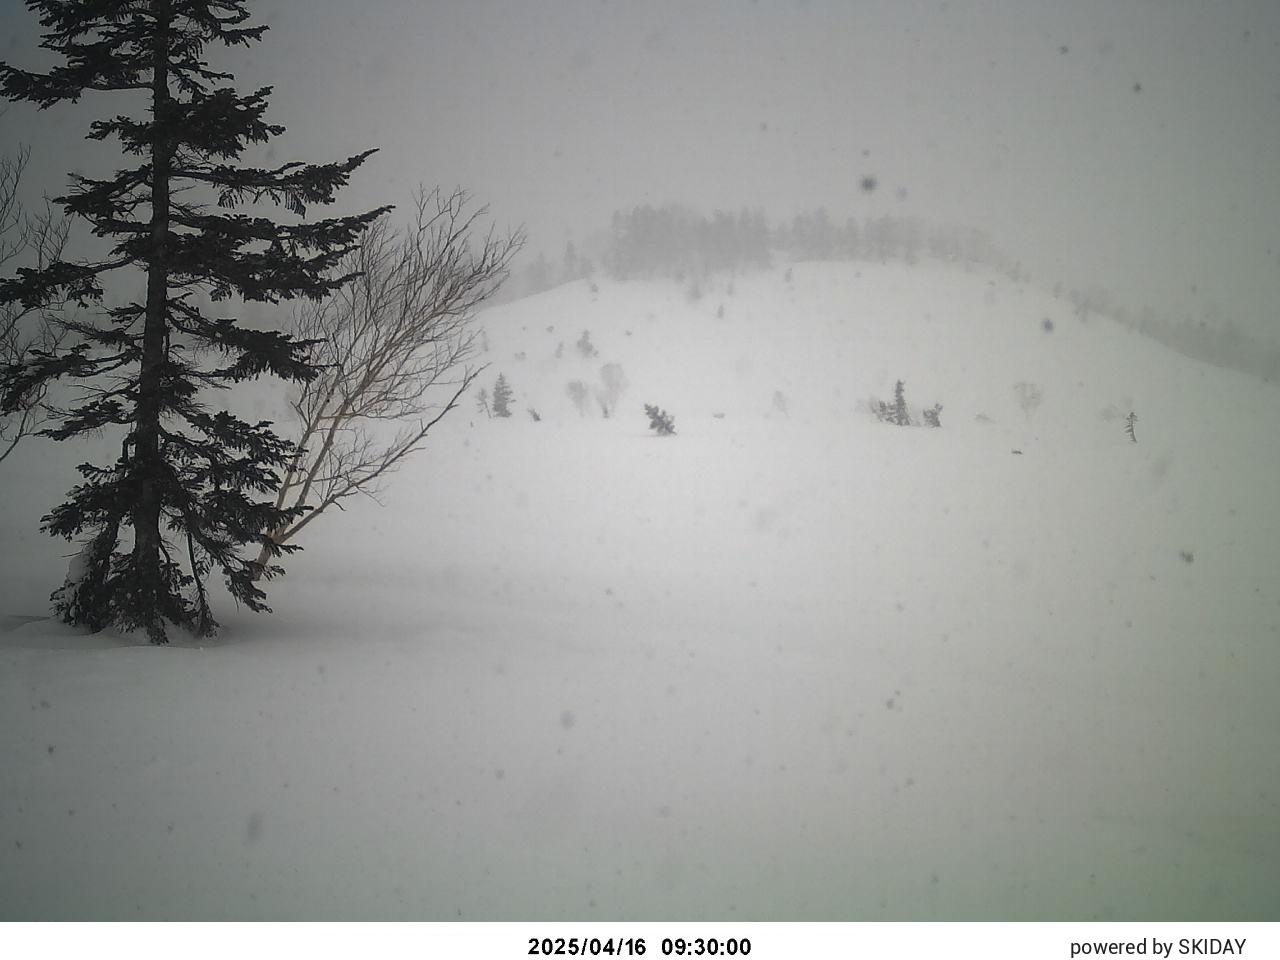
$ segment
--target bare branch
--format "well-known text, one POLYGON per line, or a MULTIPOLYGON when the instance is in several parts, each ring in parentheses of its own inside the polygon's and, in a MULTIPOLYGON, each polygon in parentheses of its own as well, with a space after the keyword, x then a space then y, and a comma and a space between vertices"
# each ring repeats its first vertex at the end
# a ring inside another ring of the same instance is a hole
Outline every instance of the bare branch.
MULTIPOLYGON (((20 200, 20 184, 30 158, 30 148, 21 147, 13 156, 0 157, 0 269, 12 264, 41 270, 61 258, 69 236, 69 221, 58 214, 47 197, 41 210, 29 211, 20 200)), ((65 333, 50 309, 58 309, 62 303, 39 309, 16 302, 0 302, 0 396, 6 393, 4 386, 9 377, 18 377, 34 353, 53 353, 60 344, 65 333)), ((40 431, 48 420, 47 383, 41 382, 11 398, 0 410, 0 463, 16 449, 21 440, 40 431)))
POLYGON ((322 367, 321 375, 303 387, 292 406, 299 419, 298 451, 278 491, 277 507, 307 510, 297 520, 272 532, 258 559, 258 570, 267 573, 269 558, 323 512, 358 494, 376 498, 383 482, 411 455, 423 449, 428 432, 454 408, 481 370, 471 364, 478 350, 472 321, 476 310, 506 279, 510 261, 525 240, 521 231, 501 236, 479 226, 488 208, 473 209, 465 191, 419 190, 414 199, 412 221, 398 230, 384 217, 375 222, 339 269, 355 278, 323 301, 305 303, 294 316, 292 333, 301 339, 319 341, 311 359, 322 367))

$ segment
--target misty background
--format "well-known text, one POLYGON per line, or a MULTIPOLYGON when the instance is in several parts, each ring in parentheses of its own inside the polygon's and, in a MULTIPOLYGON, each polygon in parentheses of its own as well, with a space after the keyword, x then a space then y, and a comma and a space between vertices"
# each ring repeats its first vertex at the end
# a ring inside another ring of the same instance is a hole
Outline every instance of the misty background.
MULTIPOLYGON (((357 6, 340 0, 263 0, 256 19, 271 26, 264 43, 217 55, 242 89, 274 85, 271 119, 289 128, 273 145, 271 161, 338 159, 374 145, 380 149, 341 197, 343 211, 407 202, 415 185, 463 186, 490 209, 498 225, 527 227, 526 261, 542 252, 554 260, 570 240, 586 251, 616 210, 683 202, 698 211, 758 209, 778 221, 821 207, 835 220, 890 215, 981 228, 1040 285, 1102 288, 1129 311, 1149 309, 1173 321, 1231 324, 1270 343, 1279 343, 1280 224, 1280 6, 1269 0, 1079 0, 958 0, 954 2, 807 2, 558 0, 535 4, 502 0, 372 0, 357 6)), ((101 173, 115 146, 85 143, 86 122, 104 109, 99 96, 79 107, 40 112, 16 103, 0 119, 0 141, 34 150, 25 186, 30 193, 61 191, 69 168, 101 173)), ((29 69, 43 64, 34 17, 12 0, 0 6, 1 57, 29 69)))
MULTIPOLYGON (((1183 357, 1141 336, 1147 316, 1220 333, 1235 367, 1280 380, 1280 1, 1008 0, 945 3, 266 0, 252 5, 266 42, 208 56, 242 93, 273 86, 269 119, 288 129, 247 163, 328 162, 379 147, 323 217, 393 204, 403 225, 418 187, 464 188, 490 210, 498 236, 522 226, 529 238, 500 301, 457 321, 475 333, 474 367, 448 368, 430 402, 460 402, 387 486, 308 527, 261 617, 216 590, 225 632, 152 649, 137 633, 77 628, 48 619, 47 598, 79 556, 38 528, 81 462, 118 455, 113 431, 74 445, 29 437, 0 474, 0 746, 8 788, 0 812, 0 919, 785 919, 1254 920, 1280 917, 1280 699, 1280 515, 1276 385, 1183 357), (856 262, 829 262, 808 227, 861 223, 856 262), (1092 321, 1078 294, 1128 310, 1126 325, 1092 321), (568 243, 600 269, 562 284, 568 243)), ((28 144, 27 201, 64 190, 69 170, 102 177, 124 164, 116 144, 84 140, 90 121, 145 109, 146 94, 39 110, 0 103, 0 158, 28 144)), ((303 429, 287 386, 268 377, 207 398, 241 415, 303 429)), ((0 60, 41 71, 40 28, 19 0, 0 0, 0 60)), ((244 320, 284 326, 293 305, 247 304, 244 320)), ((135 270, 107 295, 136 297, 145 279, 135 270)), ((96 252, 80 222, 70 256, 96 252)))

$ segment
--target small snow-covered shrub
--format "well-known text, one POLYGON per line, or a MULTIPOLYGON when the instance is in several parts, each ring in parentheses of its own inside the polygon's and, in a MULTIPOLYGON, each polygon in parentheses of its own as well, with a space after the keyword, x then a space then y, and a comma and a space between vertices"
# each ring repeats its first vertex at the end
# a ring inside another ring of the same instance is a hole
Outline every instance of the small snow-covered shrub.
POLYGON ((580 380, 573 380, 566 384, 566 392, 581 416, 585 416, 587 411, 587 403, 589 395, 588 387, 584 381, 580 380))
POLYGON ((84 624, 97 632, 111 623, 116 611, 107 584, 127 573, 126 557, 118 552, 113 552, 107 538, 100 535, 85 542, 80 551, 71 558, 64 584, 52 593, 53 610, 59 620, 73 624, 84 624))
POLYGON ((1137 420, 1136 413, 1131 411, 1125 418, 1125 432, 1128 437, 1133 443, 1137 442, 1135 425, 1137 420))
POLYGON ((926 425, 935 428, 940 428, 940 414, 943 406, 939 403, 930 408, 923 410, 923 418, 926 425))
POLYGON ((644 404, 644 410, 649 419, 649 427, 655 431, 659 436, 665 436, 674 435, 675 431, 673 416, 654 405, 644 404))
POLYGON ((584 330, 576 345, 577 349, 584 358, 591 359, 598 355, 598 351, 591 341, 589 330, 584 330))
POLYGON ((618 402, 629 385, 621 364, 609 363, 602 366, 600 372, 601 385, 595 391, 596 399, 601 408, 603 416, 608 418, 617 407, 618 402))
POLYGON ((1015 384, 1013 388, 1019 404, 1028 420, 1041 403, 1042 393, 1038 385, 1025 381, 1015 384))

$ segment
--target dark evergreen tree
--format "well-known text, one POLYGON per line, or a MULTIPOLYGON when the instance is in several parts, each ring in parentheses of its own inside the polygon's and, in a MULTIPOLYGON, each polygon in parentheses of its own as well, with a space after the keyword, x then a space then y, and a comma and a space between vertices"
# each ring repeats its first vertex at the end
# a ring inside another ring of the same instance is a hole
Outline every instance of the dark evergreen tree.
POLYGON ((499 374, 492 393, 492 407, 493 415, 502 418, 507 418, 511 417, 510 403, 513 398, 513 392, 503 374, 499 374))
POLYGON ((52 535, 88 539, 54 600, 57 613, 72 624, 145 630, 153 643, 165 643, 165 620, 204 634, 216 629, 203 584, 213 567, 222 570, 234 599, 256 611, 268 609, 254 578, 264 570, 239 554, 246 543, 281 552, 264 533, 298 514, 276 508, 270 498, 291 450, 264 422, 252 423, 206 408, 201 395, 265 374, 303 383, 315 377, 306 342, 207 313, 200 303, 318 298, 347 281, 333 270, 382 211, 309 222, 303 218, 310 204, 327 204, 373 150, 332 164, 289 163, 261 169, 241 161, 246 148, 265 143, 284 129, 264 119, 270 87, 242 96, 204 58, 206 46, 251 45, 268 28, 249 24, 248 0, 26 0, 45 29, 42 45, 59 59, 46 74, 0 64, 0 93, 45 109, 92 91, 111 91, 113 111, 130 94, 142 101, 135 113, 92 122, 89 139, 117 139, 130 166, 103 180, 73 174, 70 192, 57 200, 70 216, 85 219, 110 248, 102 259, 90 262, 56 261, 0 282, 0 300, 35 308, 69 300, 98 309, 88 320, 64 318, 62 344, 0 370, 0 407, 7 411, 32 390, 61 377, 81 382, 81 400, 44 434, 58 440, 112 429, 122 433, 120 453, 110 466, 81 465, 82 482, 42 522, 52 535), (103 305, 105 275, 131 269, 145 274, 145 298, 109 308, 103 305), (288 224, 242 212, 244 204, 267 199, 293 214, 288 224))

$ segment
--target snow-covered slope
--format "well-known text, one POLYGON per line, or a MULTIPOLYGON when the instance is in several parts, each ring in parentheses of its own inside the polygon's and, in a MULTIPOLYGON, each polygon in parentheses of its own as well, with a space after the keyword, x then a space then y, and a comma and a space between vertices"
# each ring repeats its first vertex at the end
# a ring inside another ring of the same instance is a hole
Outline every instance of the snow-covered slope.
POLYGON ((36 447, 4 465, 6 557, 0 610, 0 740, 8 784, 0 814, 0 917, 139 917, 1276 919, 1280 912, 1280 698, 1280 512, 1274 497, 1280 391, 1242 376, 1199 365, 1107 324, 1080 324, 1067 306, 1031 288, 940 266, 804 264, 701 284, 580 282, 485 313, 487 388, 501 371, 517 394, 512 419, 487 419, 470 401, 439 426, 429 453, 402 471, 383 498, 321 521, 272 593, 272 618, 220 609, 226 628, 217 644, 153 649, 37 623, 68 549, 35 533, 35 519, 70 482, 66 451, 36 447), (941 402, 942 430, 877 423, 868 399, 890 400, 900 378, 914 412, 941 402), (672 412, 678 434, 661 439, 648 430, 644 402, 672 412), (596 395, 620 369, 627 385, 604 419, 596 395), (1128 412, 1137 412, 1136 445, 1123 431, 1128 412), (587 387, 581 412, 567 384, 587 387))

